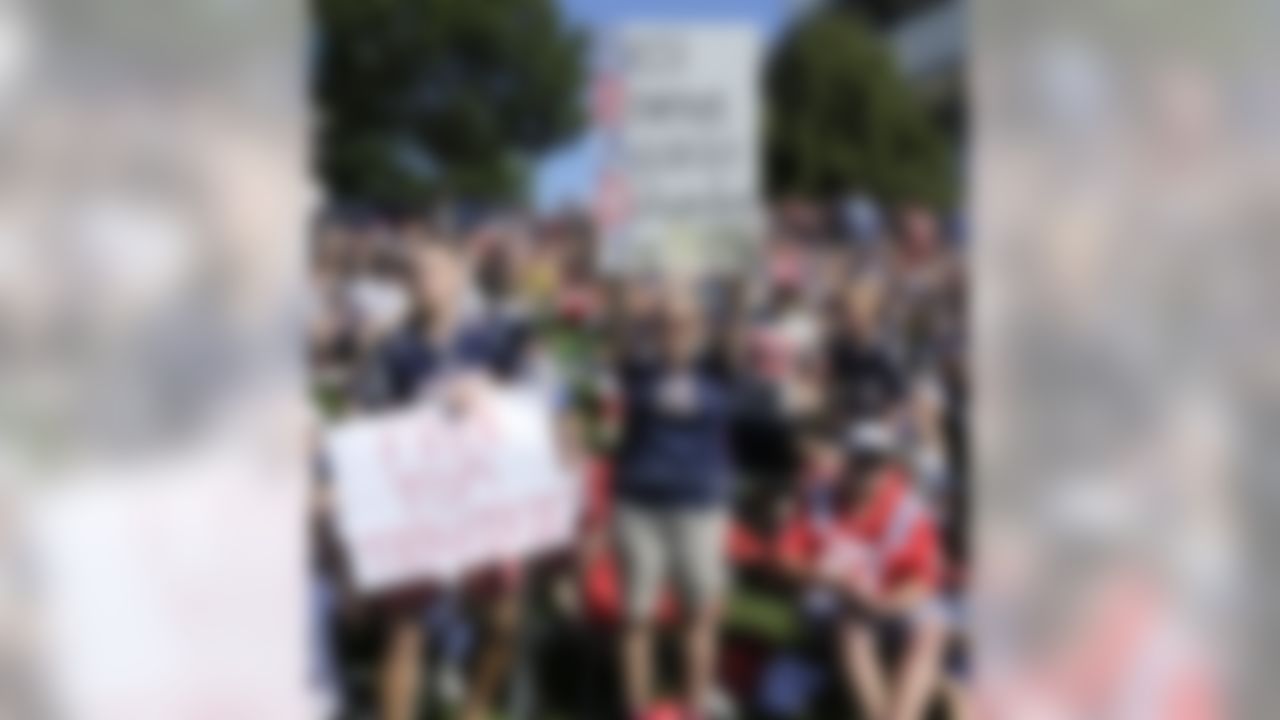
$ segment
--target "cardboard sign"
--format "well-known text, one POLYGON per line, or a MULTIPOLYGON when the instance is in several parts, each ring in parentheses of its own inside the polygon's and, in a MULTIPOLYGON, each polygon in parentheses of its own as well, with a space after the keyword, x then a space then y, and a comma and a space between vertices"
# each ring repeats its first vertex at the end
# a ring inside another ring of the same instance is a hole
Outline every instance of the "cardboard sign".
POLYGON ((535 394, 493 389, 463 415, 455 415, 435 401, 393 416, 359 420, 332 430, 328 443, 328 456, 334 476, 339 531, 351 556, 358 585, 365 591, 378 591, 425 581, 450 581, 470 571, 506 560, 521 558, 568 541, 572 533, 578 504, 578 489, 558 457, 550 409, 535 394))
POLYGON ((606 270, 617 272, 673 271, 682 273, 733 272, 755 265, 762 235, 759 89, 762 45, 756 31, 748 25, 686 24, 637 24, 624 27, 618 34, 597 85, 596 115, 606 140, 606 156, 597 209, 605 237, 604 260, 606 270))

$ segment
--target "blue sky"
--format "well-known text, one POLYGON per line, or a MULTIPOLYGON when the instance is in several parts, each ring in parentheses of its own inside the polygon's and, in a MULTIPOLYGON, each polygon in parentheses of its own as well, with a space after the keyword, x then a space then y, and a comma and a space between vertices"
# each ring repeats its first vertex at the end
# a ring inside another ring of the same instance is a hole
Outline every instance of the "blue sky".
MULTIPOLYGON (((797 0, 560 0, 560 4, 572 22, 592 32, 602 31, 628 20, 691 21, 726 20, 756 24, 766 37, 771 37, 779 31, 797 0)), ((546 157, 537 167, 533 197, 536 207, 543 210, 552 210, 569 203, 589 201, 599 168, 600 146, 599 140, 589 133, 546 157)))

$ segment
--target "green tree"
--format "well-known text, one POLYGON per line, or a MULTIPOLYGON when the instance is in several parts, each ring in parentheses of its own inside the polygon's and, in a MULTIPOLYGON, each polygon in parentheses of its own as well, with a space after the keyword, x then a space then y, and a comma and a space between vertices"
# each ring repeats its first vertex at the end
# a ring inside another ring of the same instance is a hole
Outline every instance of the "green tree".
POLYGON ((585 120, 579 97, 585 76, 585 36, 567 25, 553 0, 315 0, 317 21, 314 93, 318 111, 318 173, 333 200, 409 209, 423 208, 445 199, 496 201, 513 199, 523 191, 529 164, 535 157, 577 133, 585 120))
POLYGON ((891 202, 922 201, 941 206, 953 201, 955 181, 951 149, 945 135, 899 75, 891 55, 864 22, 839 9, 823 9, 798 20, 772 52, 767 70, 768 129, 766 159, 770 193, 776 197, 794 194, 833 200, 853 188, 866 189, 891 202))
POLYGON ((949 0, 832 0, 833 5, 853 12, 867 19, 879 27, 888 27, 912 15, 942 4, 949 0))

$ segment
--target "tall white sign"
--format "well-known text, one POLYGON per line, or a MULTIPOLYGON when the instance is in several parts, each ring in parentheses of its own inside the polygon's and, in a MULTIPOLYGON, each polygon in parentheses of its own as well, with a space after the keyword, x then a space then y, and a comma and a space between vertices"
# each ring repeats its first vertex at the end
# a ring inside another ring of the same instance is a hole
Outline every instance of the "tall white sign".
POLYGON ((604 135, 606 156, 597 209, 605 239, 604 263, 610 271, 732 272, 754 262, 762 235, 761 188, 760 78, 762 47, 757 31, 746 25, 641 24, 624 26, 615 36, 597 87, 596 115, 604 135))

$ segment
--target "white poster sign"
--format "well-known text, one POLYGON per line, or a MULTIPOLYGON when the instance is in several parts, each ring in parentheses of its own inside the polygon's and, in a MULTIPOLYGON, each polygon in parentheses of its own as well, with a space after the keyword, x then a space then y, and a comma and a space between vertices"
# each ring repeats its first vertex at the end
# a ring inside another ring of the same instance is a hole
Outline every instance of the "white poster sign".
POLYGON ((429 403, 395 415, 353 421, 330 432, 327 449, 336 489, 338 529, 352 558, 358 585, 365 591, 378 591, 423 581, 447 581, 484 565, 520 558, 567 542, 573 533, 578 495, 576 485, 560 460, 555 441, 551 413, 544 400, 532 394, 493 390, 463 416, 454 416, 440 403, 429 403))
POLYGON ((614 40, 613 51, 599 81, 596 109, 607 151, 597 210, 606 238, 604 262, 609 270, 733 271, 754 263, 762 235, 759 92, 762 46, 756 29, 745 25, 636 24, 623 27, 614 40))

